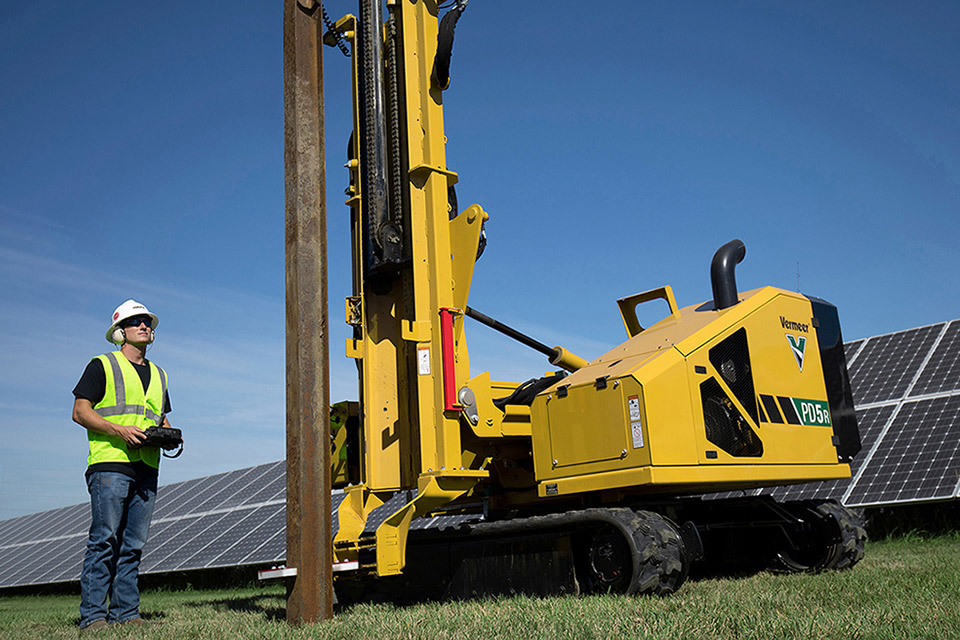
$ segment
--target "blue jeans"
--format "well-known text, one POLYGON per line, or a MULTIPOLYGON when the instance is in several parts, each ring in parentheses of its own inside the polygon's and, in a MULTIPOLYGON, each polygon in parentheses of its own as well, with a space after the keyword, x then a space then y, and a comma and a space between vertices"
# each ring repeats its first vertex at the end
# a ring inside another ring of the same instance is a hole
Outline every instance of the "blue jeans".
POLYGON ((135 479, 119 472, 92 472, 87 480, 91 501, 92 519, 81 577, 80 627, 86 626, 97 620, 105 620, 110 623, 123 622, 139 616, 138 570, 143 547, 146 541, 155 502, 157 479, 135 479))

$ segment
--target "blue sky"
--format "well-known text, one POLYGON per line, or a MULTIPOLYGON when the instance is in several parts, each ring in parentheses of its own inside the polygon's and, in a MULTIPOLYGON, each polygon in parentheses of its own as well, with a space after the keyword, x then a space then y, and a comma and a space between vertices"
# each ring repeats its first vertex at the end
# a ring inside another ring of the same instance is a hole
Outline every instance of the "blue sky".
MULTIPOLYGON (((960 318, 960 129, 959 6, 950 2, 706 2, 512 3, 472 0, 457 29, 450 89, 444 94, 449 167, 460 174, 459 203, 479 203, 489 212, 488 247, 475 275, 470 305, 550 344, 563 344, 589 360, 624 339, 616 298, 671 283, 681 306, 710 298, 709 261, 717 247, 736 236, 745 242, 748 255, 737 271, 741 290, 770 284, 827 298, 839 307, 846 340, 960 318)), ((163 463, 161 482, 174 482, 284 457, 284 359, 282 4, 170 2, 148 9, 108 0, 55 4, 4 2, 0 7, 0 432, 0 519, 84 501, 85 436, 70 420, 71 391, 88 359, 110 348, 103 338, 111 311, 129 296, 142 301, 161 318, 157 340, 149 355, 170 372, 174 423, 186 432, 184 456, 163 463)), ((349 125, 348 61, 335 49, 325 49, 326 90, 332 399, 356 398, 355 369, 343 355, 342 301, 350 285, 344 154, 349 125)), ((526 379, 548 366, 539 355, 473 324, 468 328, 473 372, 489 370, 499 379, 526 379)), ((326 2, 331 16, 357 11, 352 0, 326 2)))

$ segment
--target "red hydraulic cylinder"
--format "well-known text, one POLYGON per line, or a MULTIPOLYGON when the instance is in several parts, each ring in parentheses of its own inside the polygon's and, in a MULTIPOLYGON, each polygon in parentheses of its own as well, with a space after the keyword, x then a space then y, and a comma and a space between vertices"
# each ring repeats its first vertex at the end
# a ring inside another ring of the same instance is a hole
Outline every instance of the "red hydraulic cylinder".
POLYGON ((462 406, 457 402, 456 373, 453 324, 455 315, 463 313, 458 309, 446 308, 440 308, 440 315, 442 370, 444 397, 444 411, 451 411, 462 410, 462 406))

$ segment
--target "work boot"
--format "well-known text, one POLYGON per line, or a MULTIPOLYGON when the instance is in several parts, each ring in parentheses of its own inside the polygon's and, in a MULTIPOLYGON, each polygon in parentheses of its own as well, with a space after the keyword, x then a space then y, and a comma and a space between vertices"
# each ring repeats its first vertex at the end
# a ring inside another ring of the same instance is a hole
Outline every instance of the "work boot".
POLYGON ((141 617, 137 616, 137 617, 132 618, 121 623, 121 626, 144 626, 148 624, 146 620, 141 617))
POLYGON ((106 621, 102 619, 93 622, 79 629, 79 634, 82 635, 93 633, 96 633, 102 631, 108 627, 108 625, 106 621))

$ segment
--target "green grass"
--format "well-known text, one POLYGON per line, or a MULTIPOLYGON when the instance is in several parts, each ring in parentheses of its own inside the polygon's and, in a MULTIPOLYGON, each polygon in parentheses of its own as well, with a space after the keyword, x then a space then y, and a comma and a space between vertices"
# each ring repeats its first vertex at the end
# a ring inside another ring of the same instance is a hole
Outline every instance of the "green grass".
MULTIPOLYGON (((229 639, 296 638, 434 638, 451 639, 508 638, 522 640, 604 638, 800 638, 863 639, 960 638, 960 534, 929 539, 908 537, 868 544, 866 558, 852 570, 814 575, 775 575, 766 573, 740 578, 706 579, 687 582, 679 593, 667 598, 614 596, 537 598, 515 597, 456 603, 434 603, 405 607, 380 604, 354 606, 339 612, 332 621, 293 628, 284 623, 285 597, 281 586, 223 590, 147 591, 142 594, 142 612, 153 624, 147 629, 109 629, 97 638, 229 639)), ((76 638, 77 595, 0 596, 0 638, 76 638)))

